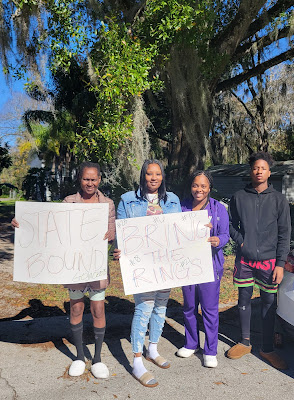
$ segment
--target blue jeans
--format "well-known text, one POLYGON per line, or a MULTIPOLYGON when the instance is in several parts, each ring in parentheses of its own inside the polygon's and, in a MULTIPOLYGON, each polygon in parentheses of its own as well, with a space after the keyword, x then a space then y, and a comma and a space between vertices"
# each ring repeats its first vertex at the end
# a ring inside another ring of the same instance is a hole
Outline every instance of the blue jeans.
POLYGON ((166 312, 166 308, 170 292, 170 289, 166 289, 157 291, 137 294, 134 295, 135 305, 135 310, 132 323, 131 332, 132 353, 142 353, 145 337, 149 322, 149 342, 154 343, 158 343, 164 325, 166 312))

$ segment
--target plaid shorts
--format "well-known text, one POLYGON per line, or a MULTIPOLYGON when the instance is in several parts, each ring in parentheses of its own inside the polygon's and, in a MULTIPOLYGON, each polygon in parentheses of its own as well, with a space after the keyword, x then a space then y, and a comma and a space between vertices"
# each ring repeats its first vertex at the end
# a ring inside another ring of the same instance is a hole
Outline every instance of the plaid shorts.
POLYGON ((262 290, 266 292, 273 293, 277 293, 278 285, 272 282, 273 275, 273 271, 275 267, 276 259, 265 260, 261 261, 253 261, 245 259, 242 256, 241 259, 236 257, 233 278, 233 282, 236 287, 257 286, 262 290))

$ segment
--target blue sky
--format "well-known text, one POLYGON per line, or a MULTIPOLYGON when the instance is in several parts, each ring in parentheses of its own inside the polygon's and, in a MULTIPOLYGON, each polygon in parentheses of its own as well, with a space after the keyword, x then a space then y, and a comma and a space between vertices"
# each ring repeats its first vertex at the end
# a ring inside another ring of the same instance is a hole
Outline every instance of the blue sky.
POLYGON ((9 86, 6 82, 5 77, 2 71, 2 68, 0 68, 0 113, 2 110, 4 105, 12 96, 12 92, 19 91, 23 92, 24 81, 18 81, 14 80, 11 82, 11 86, 9 86))
POLYGON ((6 142, 12 147, 15 143, 15 136, 7 134, 13 132, 11 131, 16 130, 21 123, 21 121, 16 118, 15 120, 10 119, 6 120, 5 114, 9 111, 9 105, 8 103, 17 92, 23 92, 23 86, 24 82, 18 81, 12 81, 10 85, 6 82, 5 77, 2 71, 2 68, 0 68, 0 145, 6 142))
POLYGON ((7 142, 12 147, 13 147, 20 132, 20 126, 23 124, 22 117, 24 113, 27 109, 39 109, 48 110, 49 104, 45 102, 36 101, 30 98, 24 91, 24 84, 27 83, 27 79, 19 80, 13 80, 8 84, 0 67, 0 145, 7 142))

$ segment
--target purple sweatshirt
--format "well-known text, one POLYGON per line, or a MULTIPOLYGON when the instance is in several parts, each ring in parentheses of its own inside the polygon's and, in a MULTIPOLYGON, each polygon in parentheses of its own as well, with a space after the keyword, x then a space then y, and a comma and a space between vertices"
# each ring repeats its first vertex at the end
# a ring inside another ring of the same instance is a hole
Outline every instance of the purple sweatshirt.
MULTIPOLYGON (((205 208, 208 212, 208 216, 212 216, 211 222, 213 226, 211 230, 211 236, 217 236, 220 240, 219 246, 215 247, 212 247, 212 253, 213 263, 215 275, 215 279, 219 279, 222 275, 224 261, 223 248, 229 240, 230 237, 229 232, 229 219, 227 211, 224 205, 212 198, 210 198, 208 203, 205 208)), ((192 211, 192 204, 193 200, 192 196, 189 198, 184 200, 181 204, 182 212, 192 211)))

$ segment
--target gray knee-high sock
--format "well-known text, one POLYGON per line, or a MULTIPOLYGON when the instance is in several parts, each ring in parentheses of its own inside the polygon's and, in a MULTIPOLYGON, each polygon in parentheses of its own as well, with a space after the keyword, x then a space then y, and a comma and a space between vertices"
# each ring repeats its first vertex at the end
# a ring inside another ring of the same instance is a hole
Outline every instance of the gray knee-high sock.
POLYGON ((94 364, 100 362, 101 362, 101 351, 105 333, 105 327, 101 328, 94 327, 95 345, 95 354, 91 364, 94 364))
POLYGON ((72 333, 73 341, 74 344, 77 350, 77 360, 81 360, 84 361, 83 339, 83 322, 81 321, 80 323, 75 325, 71 324, 70 325, 72 333))

